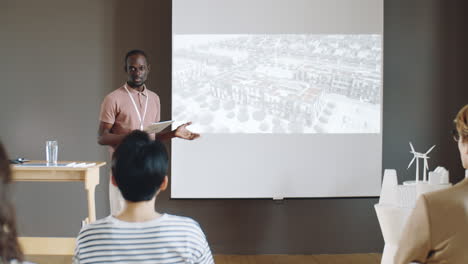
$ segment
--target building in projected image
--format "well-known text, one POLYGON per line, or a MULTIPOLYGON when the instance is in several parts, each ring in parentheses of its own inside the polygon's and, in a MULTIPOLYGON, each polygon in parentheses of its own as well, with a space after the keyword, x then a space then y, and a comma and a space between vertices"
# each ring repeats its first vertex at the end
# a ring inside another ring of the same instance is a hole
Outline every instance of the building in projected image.
POLYGON ((381 37, 376 35, 228 35, 222 36, 200 35, 176 35, 174 39, 173 92, 173 118, 180 122, 191 120, 197 125, 196 130, 205 133, 209 132, 228 133, 233 132, 254 133, 378 133, 380 128, 381 72, 381 37))

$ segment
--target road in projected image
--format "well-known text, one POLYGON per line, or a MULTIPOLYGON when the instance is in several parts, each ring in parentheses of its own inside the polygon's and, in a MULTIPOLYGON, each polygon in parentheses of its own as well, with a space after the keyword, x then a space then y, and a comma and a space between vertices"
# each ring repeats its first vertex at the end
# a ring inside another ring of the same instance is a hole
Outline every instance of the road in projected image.
POLYGON ((298 133, 380 133, 382 73, 382 48, 381 35, 360 34, 354 35, 275 34, 273 35, 175 35, 173 39, 173 89, 172 116, 177 124, 188 121, 194 121, 191 130, 202 133, 273 133, 277 134, 298 133))

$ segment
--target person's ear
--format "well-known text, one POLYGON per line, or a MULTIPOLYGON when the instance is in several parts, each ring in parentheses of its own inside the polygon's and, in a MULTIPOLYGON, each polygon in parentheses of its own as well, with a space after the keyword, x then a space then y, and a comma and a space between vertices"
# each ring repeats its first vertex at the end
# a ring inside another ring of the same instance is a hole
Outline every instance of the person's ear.
POLYGON ((147 69, 148 72, 150 72, 151 68, 151 64, 148 64, 147 69))
POLYGON ((166 190, 168 186, 168 180, 169 182, 168 177, 167 175, 166 175, 163 180, 163 182, 162 182, 160 187, 160 191, 164 191, 166 190))
POLYGON ((118 187, 115 179, 114 175, 111 175, 111 180, 112 184, 116 187, 118 187))

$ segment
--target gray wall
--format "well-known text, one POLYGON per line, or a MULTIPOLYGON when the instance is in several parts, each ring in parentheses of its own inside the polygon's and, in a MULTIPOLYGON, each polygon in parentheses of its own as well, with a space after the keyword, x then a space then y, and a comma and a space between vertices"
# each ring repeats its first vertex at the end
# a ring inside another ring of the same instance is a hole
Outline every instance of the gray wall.
MULTIPOLYGON (((141 48, 148 51, 153 67, 148 86, 160 95, 162 103, 162 119, 170 119, 171 45, 171 1, 115 0, 87 1, 57 0, 2 0, 0 4, 0 71, 1 88, 0 105, 0 137, 12 157, 21 156, 36 159, 44 159, 44 141, 52 137, 60 142, 59 160, 108 160, 107 149, 96 144, 99 106, 104 95, 119 86, 126 79, 122 69, 122 58, 128 49, 141 48)), ((430 160, 450 169, 452 182, 459 181, 463 175, 456 146, 450 137, 451 121, 459 108, 467 103, 468 89, 464 88, 466 81, 468 40, 463 27, 468 22, 463 13, 467 6, 464 1, 422 0, 386 0, 384 15, 384 74, 383 167, 399 169, 401 180, 411 179, 413 174, 405 170, 410 157, 407 142, 411 139, 418 149, 428 148, 432 144, 438 145, 430 160)), ((215 253, 239 253, 243 254, 272 253, 296 254, 378 252, 382 250, 383 242, 373 206, 378 198, 330 199, 293 199, 277 202, 266 200, 170 200, 167 192, 158 198, 157 207, 160 211, 191 216, 200 222, 206 233, 215 253)), ((81 183, 17 183, 14 193, 21 235, 29 236, 75 236, 86 213, 85 194, 81 183)), ((96 191, 98 218, 107 215, 109 211, 107 194, 108 168, 101 170, 101 182, 96 191)))

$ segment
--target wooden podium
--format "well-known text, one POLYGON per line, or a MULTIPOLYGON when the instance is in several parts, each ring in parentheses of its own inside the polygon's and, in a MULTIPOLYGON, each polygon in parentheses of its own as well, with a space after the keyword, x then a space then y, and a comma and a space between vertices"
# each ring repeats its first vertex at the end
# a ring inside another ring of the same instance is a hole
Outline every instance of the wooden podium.
MULTIPOLYGON (((86 167, 43 166, 30 166, 12 165, 13 181, 45 182, 74 182, 79 181, 83 182, 87 193, 88 213, 88 217, 84 220, 88 223, 96 220, 95 203, 95 188, 99 183, 99 168, 105 165, 105 162, 84 162, 86 163, 95 163, 94 165, 86 167)), ((25 255, 73 255, 75 244, 75 238, 29 237, 20 237, 19 239, 25 255)), ((32 161, 25 164, 45 163, 45 161, 32 161)), ((67 164, 72 162, 59 162, 59 164, 67 164)), ((82 162, 75 162, 78 163, 84 163, 82 162)))

